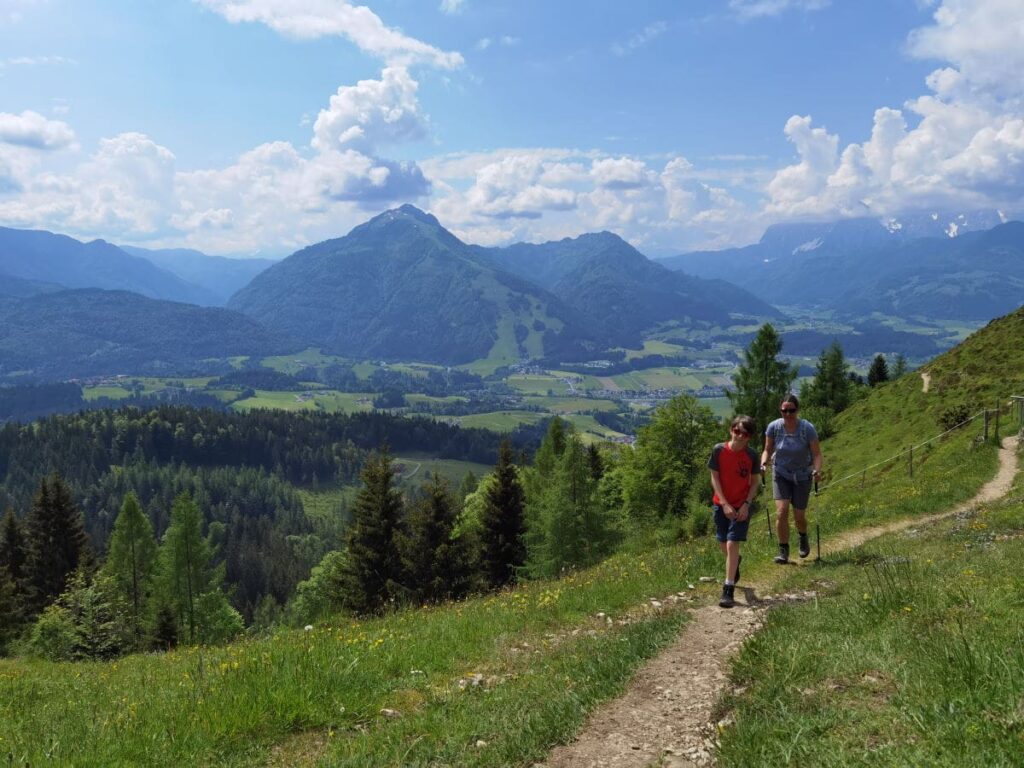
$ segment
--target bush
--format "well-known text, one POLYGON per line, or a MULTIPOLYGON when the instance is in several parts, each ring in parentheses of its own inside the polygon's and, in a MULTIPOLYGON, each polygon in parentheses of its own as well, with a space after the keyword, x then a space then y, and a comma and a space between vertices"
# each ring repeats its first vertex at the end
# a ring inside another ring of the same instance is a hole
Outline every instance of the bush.
POLYGON ((29 654, 41 657, 51 661, 68 661, 74 659, 78 637, 78 633, 69 611, 54 603, 47 608, 32 628, 26 649, 29 654))
POLYGON ((821 406, 809 406, 802 409, 801 417, 813 424, 818 434, 819 440, 823 440, 833 436, 836 432, 835 425, 835 413, 832 409, 821 406))
POLYGON ((968 420, 971 416, 970 408, 965 404, 961 404, 946 409, 939 414, 938 418, 938 422, 943 431, 948 431, 968 420))

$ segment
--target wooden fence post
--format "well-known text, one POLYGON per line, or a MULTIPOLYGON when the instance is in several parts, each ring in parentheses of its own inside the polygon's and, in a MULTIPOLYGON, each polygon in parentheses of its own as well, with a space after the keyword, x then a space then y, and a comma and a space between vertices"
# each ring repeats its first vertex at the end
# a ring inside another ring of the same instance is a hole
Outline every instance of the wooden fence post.
POLYGON ((1000 440, 1000 405, 997 401, 997 406, 995 412, 994 438, 997 445, 999 444, 1000 440))
POLYGON ((985 409, 984 414, 984 419, 983 440, 987 442, 989 435, 989 413, 988 409, 985 409))

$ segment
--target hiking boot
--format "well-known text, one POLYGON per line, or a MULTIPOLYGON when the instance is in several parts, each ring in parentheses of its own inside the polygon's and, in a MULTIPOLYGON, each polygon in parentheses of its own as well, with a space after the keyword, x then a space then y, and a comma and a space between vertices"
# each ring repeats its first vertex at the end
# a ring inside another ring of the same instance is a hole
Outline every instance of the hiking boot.
POLYGON ((773 559, 776 564, 786 565, 789 561, 789 544, 779 544, 779 554, 773 559))
POLYGON ((810 548, 808 534, 806 533, 799 533, 799 554, 800 558, 806 558, 810 553, 810 548))
POLYGON ((734 584, 739 584, 741 574, 740 570, 740 566, 742 561, 742 555, 739 555, 735 575, 734 584))
POLYGON ((734 585, 729 585, 723 584, 722 594, 718 605, 723 608, 732 608, 734 605, 734 592, 735 588, 734 585))

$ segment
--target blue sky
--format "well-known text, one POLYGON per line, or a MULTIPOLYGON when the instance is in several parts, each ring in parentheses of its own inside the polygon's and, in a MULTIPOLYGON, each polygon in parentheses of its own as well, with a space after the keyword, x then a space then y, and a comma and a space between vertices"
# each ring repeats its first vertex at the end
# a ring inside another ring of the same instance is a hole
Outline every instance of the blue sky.
POLYGON ((884 218, 909 210, 995 207, 1017 216, 1024 184, 1024 5, 1014 0, 721 0, 623 3, 456 0, 378 0, 362 6, 340 0, 0 0, 0 226, 33 227, 153 247, 190 246, 214 253, 283 255, 307 243, 338 235, 380 210, 408 201, 433 212, 464 240, 487 244, 553 239, 601 229, 616 231, 652 256, 750 242, 774 221, 868 215, 884 218))

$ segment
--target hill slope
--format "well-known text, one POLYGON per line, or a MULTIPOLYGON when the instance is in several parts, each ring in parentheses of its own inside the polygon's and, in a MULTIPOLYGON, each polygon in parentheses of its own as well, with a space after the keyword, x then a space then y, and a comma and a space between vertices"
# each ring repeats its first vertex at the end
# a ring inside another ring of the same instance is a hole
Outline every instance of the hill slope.
POLYGON ((233 294, 250 282, 252 278, 276 262, 269 259, 238 259, 213 256, 191 249, 162 249, 154 250, 130 246, 120 246, 128 254, 143 258, 186 281, 205 290, 216 305, 225 305, 233 294))
POLYGON ((542 286, 576 309, 621 345, 636 345, 639 341, 641 332, 663 322, 731 324, 731 315, 756 316, 762 318, 780 317, 779 311, 747 291, 725 281, 703 279, 671 271, 661 264, 651 261, 625 241, 608 231, 540 244, 519 243, 505 248, 478 249, 482 255, 498 266, 542 286))
POLYGON ((32 281, 57 284, 69 288, 97 288, 132 291, 151 298, 194 303, 211 303, 212 299, 204 290, 141 258, 130 255, 119 248, 102 240, 83 243, 70 237, 37 230, 20 230, 0 227, 0 273, 32 281))
POLYGON ((130 292, 81 289, 18 299, 0 299, 0 377, 15 371, 29 371, 35 378, 48 379, 119 373, 178 373, 193 369, 200 360, 245 355, 262 355, 293 351, 296 346, 237 312, 151 299, 130 292))
POLYGON ((300 337, 330 353, 363 358, 407 359, 459 364, 487 357, 512 363, 521 358, 570 352, 598 341, 574 311, 540 288, 480 260, 472 250, 444 228, 433 217, 409 205, 382 214, 352 230, 347 236, 306 247, 260 274, 227 304, 272 328, 300 337))

